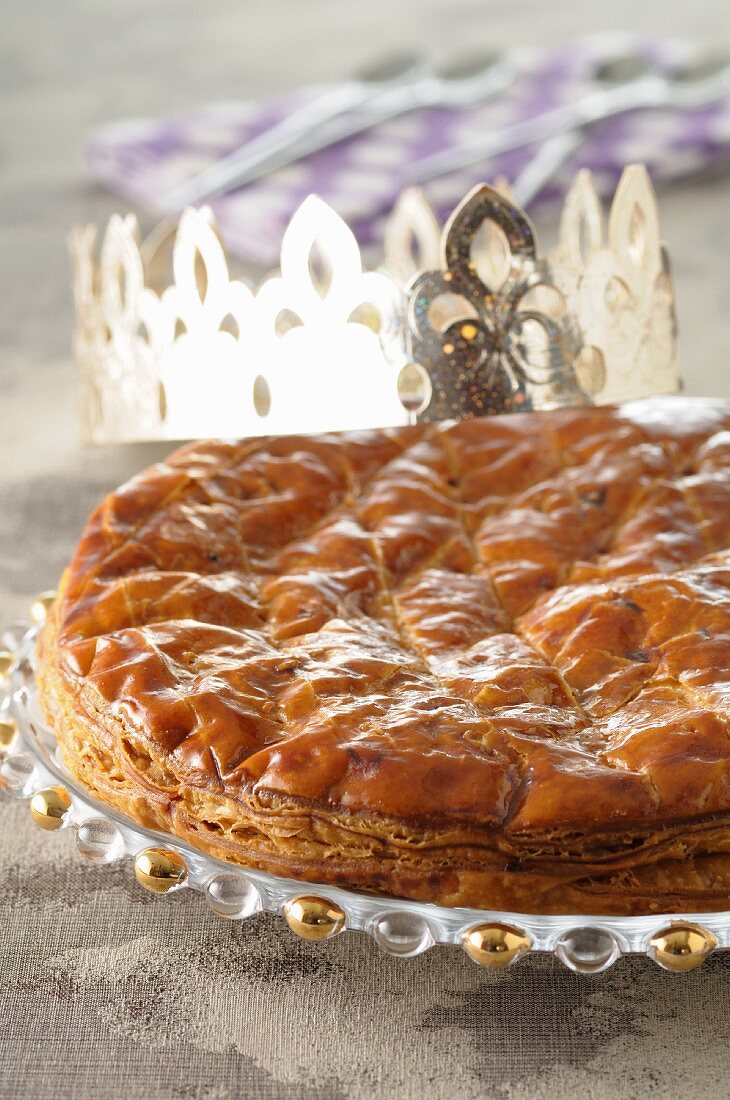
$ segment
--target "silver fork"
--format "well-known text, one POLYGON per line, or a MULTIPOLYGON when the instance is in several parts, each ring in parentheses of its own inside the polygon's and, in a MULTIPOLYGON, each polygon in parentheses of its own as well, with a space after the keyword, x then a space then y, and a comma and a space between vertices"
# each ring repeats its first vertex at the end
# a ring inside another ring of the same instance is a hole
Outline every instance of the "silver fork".
POLYGON ((516 78, 514 68, 505 57, 490 51, 459 58, 436 69, 411 60, 399 73, 392 71, 389 79, 383 79, 384 73, 361 74, 360 78, 317 99, 314 104, 306 105, 276 126, 204 170, 168 194, 164 207, 169 213, 227 192, 311 154, 416 108, 439 105, 467 105, 483 101, 508 86, 516 78))
MULTIPOLYGON (((533 201, 560 168, 580 146, 585 139, 587 126, 581 126, 557 134, 545 142, 513 182, 512 190, 518 202, 524 207, 533 201)), ((592 76, 597 86, 611 87, 628 86, 656 70, 650 58, 637 54, 630 54, 607 60, 600 64, 592 76)), ((728 68, 728 59, 707 56, 678 66, 668 74, 664 74, 671 85, 688 87, 719 75, 728 68)))
MULTIPOLYGON (((723 99, 730 95, 730 63, 725 59, 711 67, 709 75, 700 75, 699 79, 679 79, 667 74, 652 72, 624 84, 594 91, 576 102, 552 109, 534 118, 528 119, 451 149, 432 155, 416 163, 403 181, 403 186, 424 183, 498 154, 537 144, 570 132, 576 133, 596 122, 635 110, 664 108, 695 109, 723 99)), ((570 148, 567 139, 564 148, 570 148)))

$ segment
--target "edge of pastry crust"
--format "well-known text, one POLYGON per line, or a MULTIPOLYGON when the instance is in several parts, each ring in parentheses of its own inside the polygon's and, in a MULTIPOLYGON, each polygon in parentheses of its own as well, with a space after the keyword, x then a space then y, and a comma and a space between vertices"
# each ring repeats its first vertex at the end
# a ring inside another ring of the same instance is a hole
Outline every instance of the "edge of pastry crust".
POLYGON ((642 833, 614 836, 604 855, 580 859, 557 846, 552 858, 506 851, 493 831, 450 823, 419 822, 380 818, 374 820, 270 794, 265 801, 243 788, 239 799, 179 780, 168 790, 144 774, 140 758, 135 765, 121 745, 128 733, 118 717, 112 729, 107 715, 92 712, 67 685, 59 665, 58 618, 65 580, 40 637, 38 678, 42 708, 57 737, 64 765, 89 792, 141 824, 178 837, 223 860, 295 879, 450 906, 555 914, 568 913, 619 915, 725 909, 730 888, 730 839, 725 821, 711 818, 642 833))

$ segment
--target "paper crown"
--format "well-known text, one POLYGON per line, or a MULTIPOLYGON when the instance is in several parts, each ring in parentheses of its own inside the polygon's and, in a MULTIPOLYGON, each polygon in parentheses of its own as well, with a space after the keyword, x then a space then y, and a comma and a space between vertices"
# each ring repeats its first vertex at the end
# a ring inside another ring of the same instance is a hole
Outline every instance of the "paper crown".
POLYGON ((294 214, 281 243, 281 270, 254 290, 232 277, 209 210, 187 210, 180 219, 172 252, 172 281, 161 293, 153 289, 133 217, 112 217, 96 259, 94 227, 74 232, 76 322, 75 350, 81 374, 84 436, 93 443, 392 427, 411 422, 623 400, 678 390, 675 311, 667 250, 660 240, 656 201, 646 169, 634 165, 624 171, 607 218, 588 171, 579 173, 565 201, 557 248, 540 257, 532 224, 503 188, 478 186, 457 208, 441 232, 423 195, 406 191, 391 216, 386 234, 386 269, 364 272, 358 244, 343 220, 321 200, 311 195, 294 214))

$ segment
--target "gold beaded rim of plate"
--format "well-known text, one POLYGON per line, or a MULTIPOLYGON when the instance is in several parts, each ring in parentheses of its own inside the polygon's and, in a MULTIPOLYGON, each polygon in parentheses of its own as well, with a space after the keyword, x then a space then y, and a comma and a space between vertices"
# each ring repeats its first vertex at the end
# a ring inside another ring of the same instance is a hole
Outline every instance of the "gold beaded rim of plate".
POLYGON ((55 601, 57 597, 57 590, 48 590, 39 594, 33 602, 31 606, 31 616, 36 623, 41 624, 45 622, 48 612, 55 601))
POLYGON ((490 922, 470 927, 464 931, 461 938, 462 947, 469 957, 480 966, 492 969, 503 969, 512 964, 529 951, 532 945, 532 939, 524 930, 511 925, 499 922, 490 922))
POLYGON ((283 912, 290 929, 301 938, 310 941, 323 941, 333 938, 345 929, 345 912, 339 905, 329 899, 313 895, 302 895, 288 900, 285 904, 283 912))
POLYGON ((652 936, 649 942, 649 956, 662 967, 673 972, 686 972, 699 966, 718 945, 717 937, 710 931, 694 923, 678 921, 661 930, 652 936))
POLYGON ((135 876, 142 887, 152 893, 163 894, 184 883, 187 877, 187 866, 182 855, 174 849, 167 849, 156 847, 150 847, 138 853, 135 858, 134 865, 135 876))
MULTIPOLYGON (((674 921, 651 937, 647 950, 650 957, 664 969, 674 972, 686 972, 696 968, 718 947, 718 939, 711 931, 691 922, 674 921)), ((490 922, 469 927, 460 935, 463 949, 475 963, 490 969, 503 969, 515 962, 532 948, 532 940, 529 934, 518 927, 500 922, 490 922)), ((310 941, 325 941, 338 935, 346 927, 346 914, 342 907, 330 899, 313 895, 301 895, 288 900, 282 909, 288 925, 297 936, 310 941)), ((164 894, 184 883, 187 877, 187 867, 183 856, 177 850, 150 847, 137 854, 134 861, 135 876, 141 885, 150 892, 164 894)), ((62 827, 66 815, 72 804, 71 796, 65 787, 58 785, 34 791, 29 804, 30 817, 38 827, 46 831, 54 831, 62 827)), ((12 749, 19 733, 15 718, 8 715, 0 720, 0 760, 12 749)), ((32 606, 33 619, 42 624, 58 594, 50 590, 39 595, 32 606)), ((15 660, 15 655, 7 650, 0 650, 0 679, 7 675, 15 660)))
POLYGON ((31 817, 36 826, 46 831, 54 831, 62 827, 64 818, 72 804, 71 796, 65 787, 58 785, 37 790, 30 799, 29 808, 31 817))
POLYGON ((13 747, 18 735, 18 728, 16 720, 9 715, 0 720, 0 760, 13 747))

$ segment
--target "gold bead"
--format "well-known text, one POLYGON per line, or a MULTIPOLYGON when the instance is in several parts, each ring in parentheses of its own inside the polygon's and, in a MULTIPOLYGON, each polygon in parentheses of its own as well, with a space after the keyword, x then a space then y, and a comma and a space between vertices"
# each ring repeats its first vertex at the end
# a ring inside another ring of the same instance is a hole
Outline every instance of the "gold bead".
POLYGON ((135 874, 138 882, 146 889, 153 893, 164 894, 184 882, 187 876, 187 869, 184 858, 177 851, 153 847, 141 851, 136 857, 134 863, 135 874))
POLYGON ((325 898, 314 896, 301 896, 287 900, 284 909, 284 916, 291 930, 301 938, 312 941, 322 941, 335 937, 345 928, 345 913, 337 904, 325 898))
POLYGON ((15 658, 13 654, 9 651, 4 649, 0 649, 0 680, 4 679, 7 675, 14 662, 15 658))
POLYGON ((3 757, 12 746, 17 736, 17 723, 13 718, 10 717, 0 720, 0 758, 3 757))
POLYGON ((515 927, 499 922, 474 926, 466 930, 462 936, 462 946, 471 959, 480 965, 494 969, 502 969, 512 964, 530 949, 532 941, 526 933, 515 927))
POLYGON ((652 959, 665 969, 676 972, 683 972, 691 970, 700 965, 703 961, 718 945, 717 938, 709 931, 697 925, 689 923, 677 922, 658 932, 650 939, 649 954, 652 959))
POLYGON ((48 590, 38 595, 31 607, 31 615, 34 621, 41 624, 45 621, 48 611, 54 602, 58 593, 54 590, 48 590))
POLYGON ((58 830, 62 825, 64 816, 71 806, 71 798, 67 790, 61 786, 55 786, 36 791, 33 795, 30 802, 30 811, 32 819, 39 828, 48 831, 58 830))

